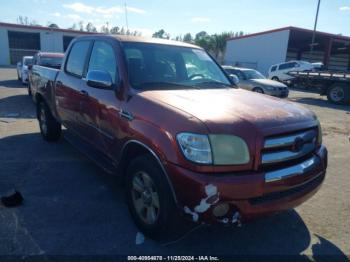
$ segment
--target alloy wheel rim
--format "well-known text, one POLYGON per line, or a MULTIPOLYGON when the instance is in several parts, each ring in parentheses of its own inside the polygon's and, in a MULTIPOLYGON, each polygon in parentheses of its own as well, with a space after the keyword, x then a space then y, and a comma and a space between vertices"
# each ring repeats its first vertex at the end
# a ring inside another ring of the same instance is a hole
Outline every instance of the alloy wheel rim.
POLYGON ((150 225, 155 224, 159 216, 160 206, 159 195, 152 179, 147 173, 143 172, 138 172, 133 176, 132 185, 132 196, 133 204, 137 214, 142 221, 146 224, 150 225))
POLYGON ((331 90, 330 95, 333 101, 338 101, 336 102, 343 100, 344 98, 344 91, 343 89, 339 87, 336 87, 331 90))

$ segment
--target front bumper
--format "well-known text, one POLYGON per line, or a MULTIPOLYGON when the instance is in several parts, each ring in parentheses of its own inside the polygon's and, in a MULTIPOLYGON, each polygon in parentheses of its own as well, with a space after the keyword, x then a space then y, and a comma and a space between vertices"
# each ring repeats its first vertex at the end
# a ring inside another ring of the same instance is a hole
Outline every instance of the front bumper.
POLYGON ((167 164, 167 170, 173 185, 179 207, 196 222, 212 223, 233 221, 232 216, 239 214, 243 221, 257 217, 293 208, 304 202, 315 194, 319 189, 325 177, 327 165, 327 152, 326 148, 322 146, 314 155, 298 164, 291 166, 285 167, 269 172, 260 172, 256 171, 233 174, 201 174, 193 172, 172 164, 167 164), (214 209, 223 203, 229 205, 229 210, 224 216, 218 217, 213 214, 214 209), (209 195, 207 188, 211 186, 211 191, 216 190, 214 195, 209 195))
POLYGON ((272 91, 268 90, 264 91, 265 93, 265 94, 281 98, 285 98, 288 97, 289 93, 289 90, 287 89, 283 89, 285 90, 276 90, 272 91))

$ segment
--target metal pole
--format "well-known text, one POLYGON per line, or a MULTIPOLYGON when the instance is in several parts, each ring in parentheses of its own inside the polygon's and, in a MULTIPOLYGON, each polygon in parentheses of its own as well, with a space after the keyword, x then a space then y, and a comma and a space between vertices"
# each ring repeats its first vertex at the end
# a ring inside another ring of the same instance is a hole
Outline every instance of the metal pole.
POLYGON ((127 32, 129 29, 128 22, 128 18, 127 7, 126 0, 124 4, 125 12, 125 16, 126 24, 127 32))
POLYGON ((311 47, 310 49, 311 55, 314 49, 315 41, 316 31, 317 27, 318 19, 320 4, 321 0, 318 0, 318 2, 316 16, 315 20, 313 33, 311 47))

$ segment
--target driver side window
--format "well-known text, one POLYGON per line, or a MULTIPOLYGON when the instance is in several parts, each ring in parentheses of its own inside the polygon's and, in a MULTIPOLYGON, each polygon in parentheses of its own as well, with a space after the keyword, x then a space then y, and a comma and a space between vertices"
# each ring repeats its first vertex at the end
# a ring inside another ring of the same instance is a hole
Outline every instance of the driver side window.
POLYGON ((115 55, 112 46, 105 42, 100 41, 96 41, 94 44, 91 54, 90 60, 89 62, 88 71, 95 70, 99 70, 104 71, 109 73, 111 77, 113 83, 116 83, 117 79, 116 80, 117 74, 117 63, 115 55))

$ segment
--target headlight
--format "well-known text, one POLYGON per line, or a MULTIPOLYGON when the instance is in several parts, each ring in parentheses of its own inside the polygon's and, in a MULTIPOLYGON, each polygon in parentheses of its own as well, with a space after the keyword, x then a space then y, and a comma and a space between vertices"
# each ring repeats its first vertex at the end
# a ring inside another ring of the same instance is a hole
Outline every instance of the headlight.
POLYGON ((210 145, 208 138, 208 136, 204 135, 195 134, 189 133, 181 133, 177 135, 177 139, 183 153, 188 160, 198 163, 205 164, 212 164, 212 157, 210 145))
POLYGON ((244 140, 239 137, 230 135, 209 135, 213 153, 213 161, 215 165, 232 165, 247 164, 250 159, 248 147, 244 140))
POLYGON ((322 128, 320 123, 318 119, 317 122, 318 120, 318 134, 317 141, 318 145, 321 145, 322 143, 322 136, 323 136, 322 132, 322 128))
POLYGON ((226 165, 234 165, 247 164, 250 159, 248 147, 244 140, 239 137, 231 135, 209 135, 209 139, 206 135, 195 134, 189 133, 181 133, 177 135, 177 139, 183 153, 188 160, 198 163, 203 164, 226 165))

